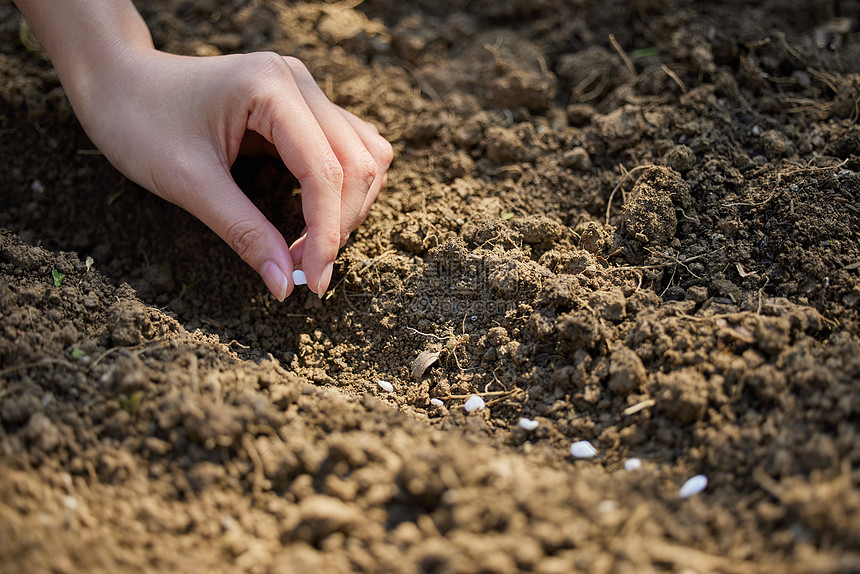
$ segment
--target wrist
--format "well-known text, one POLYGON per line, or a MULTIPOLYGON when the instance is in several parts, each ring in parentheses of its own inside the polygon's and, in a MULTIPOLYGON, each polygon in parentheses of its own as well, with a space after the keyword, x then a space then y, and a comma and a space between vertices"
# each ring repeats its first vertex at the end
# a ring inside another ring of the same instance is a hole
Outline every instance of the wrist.
POLYGON ((89 99, 116 75, 121 76, 134 66, 135 58, 144 52, 154 51, 151 35, 144 21, 130 0, 66 0, 59 2, 40 0, 14 0, 29 22, 49 56, 74 107, 89 99))

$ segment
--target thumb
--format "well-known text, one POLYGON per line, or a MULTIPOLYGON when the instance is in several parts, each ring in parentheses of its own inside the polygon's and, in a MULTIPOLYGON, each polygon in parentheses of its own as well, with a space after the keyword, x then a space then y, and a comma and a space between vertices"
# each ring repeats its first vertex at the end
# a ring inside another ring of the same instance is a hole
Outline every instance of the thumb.
POLYGON ((294 267, 287 244, 282 235, 266 218, 237 186, 229 171, 220 165, 214 169, 201 170, 194 178, 194 191, 177 203, 204 223, 218 235, 249 265, 261 276, 270 291, 278 301, 282 301, 292 292, 294 285, 292 274, 294 267))

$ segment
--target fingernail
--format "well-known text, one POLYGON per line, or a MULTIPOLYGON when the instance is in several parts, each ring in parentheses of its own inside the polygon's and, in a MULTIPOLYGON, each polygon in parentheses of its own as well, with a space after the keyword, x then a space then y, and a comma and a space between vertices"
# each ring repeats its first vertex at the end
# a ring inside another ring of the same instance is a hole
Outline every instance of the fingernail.
POLYGON ((266 285, 277 300, 282 302, 285 298, 289 284, 289 281, 286 275, 274 261, 269 260, 263 264, 260 274, 266 285))
POLYGON ((329 262, 323 270, 318 285, 317 295, 321 300, 328 287, 330 282, 333 269, 333 262, 329 262))

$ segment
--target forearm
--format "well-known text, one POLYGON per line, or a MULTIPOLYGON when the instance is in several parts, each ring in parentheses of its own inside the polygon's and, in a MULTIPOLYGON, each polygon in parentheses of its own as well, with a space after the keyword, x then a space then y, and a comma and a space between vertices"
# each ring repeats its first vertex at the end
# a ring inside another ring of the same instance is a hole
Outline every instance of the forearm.
POLYGON ((293 289, 294 252, 316 293, 321 296, 328 288, 337 251, 366 215, 383 184, 391 158, 391 148, 374 127, 330 102, 301 62, 272 53, 245 54, 200 58, 171 55, 155 50, 147 26, 130 0, 14 0, 29 21, 51 58, 83 128, 105 157, 131 180, 192 213, 222 237, 260 275, 277 299, 283 300, 293 289), (302 185, 302 203, 307 231, 290 249, 282 235, 243 193, 231 176, 230 167, 244 143, 255 142, 284 161, 302 185))
POLYGON ((106 73, 130 61, 137 51, 153 49, 152 39, 146 24, 130 0, 13 0, 27 19, 49 56, 73 104, 78 100, 89 97, 106 73))

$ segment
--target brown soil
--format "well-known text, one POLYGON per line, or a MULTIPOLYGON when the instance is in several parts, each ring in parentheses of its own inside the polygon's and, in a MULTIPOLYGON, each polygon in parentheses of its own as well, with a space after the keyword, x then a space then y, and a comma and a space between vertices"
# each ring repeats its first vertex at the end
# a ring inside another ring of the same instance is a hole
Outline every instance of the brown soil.
MULTIPOLYGON (((339 258, 330 296, 321 302, 303 290, 279 305, 225 244, 191 217, 127 182, 96 152, 75 121, 54 73, 31 40, 22 44, 16 9, 0 2, 0 228, 0 569, 4 572, 740 572, 860 572, 860 94, 859 3, 821 0, 697 3, 680 0, 511 0, 315 3, 158 0, 139 3, 160 48, 195 55, 269 49, 303 58, 331 99, 376 123, 398 151, 386 192, 339 258), (678 488, 696 473, 710 479, 704 493, 681 500, 678 488), (568 446, 580 438, 593 442, 601 457, 574 460, 568 446), (467 415, 464 398, 482 393, 488 408, 467 415), (517 426, 521 416, 540 422, 531 433, 517 426), (623 470, 629 457, 641 458, 641 470, 623 470)), ((245 160, 234 168, 246 191, 291 239, 302 226, 295 180, 273 161, 245 160)))

